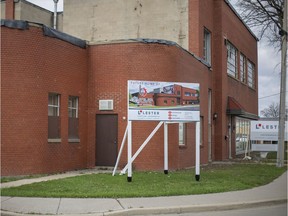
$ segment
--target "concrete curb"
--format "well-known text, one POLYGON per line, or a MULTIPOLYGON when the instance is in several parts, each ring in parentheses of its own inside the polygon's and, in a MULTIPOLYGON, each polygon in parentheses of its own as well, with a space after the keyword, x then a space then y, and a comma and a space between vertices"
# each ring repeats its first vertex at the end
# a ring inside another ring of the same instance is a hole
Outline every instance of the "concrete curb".
POLYGON ((171 214, 192 213, 207 212, 212 211, 216 211, 231 210, 248 208, 257 207, 269 206, 282 204, 287 203, 287 199, 280 199, 278 200, 266 200, 254 202, 240 203, 221 204, 215 205, 209 205, 187 206, 170 207, 154 208, 138 208, 118 211, 116 212, 109 212, 102 214, 105 216, 132 216, 136 215, 167 214, 171 214))
POLYGON ((173 214, 219 211, 250 208, 268 206, 278 205, 287 203, 287 171, 269 184, 245 190, 219 193, 194 195, 189 195, 166 197, 148 197, 112 199, 105 199, 93 198, 89 199, 67 198, 47 198, 7 197, 1 197, 1 215, 6 216, 25 216, 49 215, 74 216, 78 215, 89 216, 119 216, 173 214))
MULTIPOLYGON (((250 208, 257 207, 270 206, 282 204, 287 203, 288 199, 276 199, 272 200, 265 200, 246 202, 232 203, 212 205, 201 205, 179 206, 163 207, 157 208, 159 207, 149 208, 136 208, 126 209, 109 212, 97 213, 93 213, 81 214, 87 216, 127 216, 144 215, 148 215, 155 214, 153 215, 162 214, 173 214, 190 213, 194 213, 214 211, 219 211, 230 210, 250 208)), ((30 216, 45 215, 43 214, 25 214, 5 211, 1 210, 0 213, 5 216, 30 216)), ((60 214, 63 216, 75 216, 80 214, 60 214)), ((52 214, 45 214, 47 216, 52 214)))

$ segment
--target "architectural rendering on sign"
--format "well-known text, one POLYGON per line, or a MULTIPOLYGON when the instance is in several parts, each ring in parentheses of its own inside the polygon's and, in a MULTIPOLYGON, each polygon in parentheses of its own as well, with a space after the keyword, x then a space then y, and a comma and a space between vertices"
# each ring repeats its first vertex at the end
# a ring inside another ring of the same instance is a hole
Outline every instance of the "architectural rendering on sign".
MULTIPOLYGON (((244 152, 250 129, 250 121, 258 119, 258 81, 257 38, 240 18, 228 0, 150 0, 64 0, 64 13, 58 13, 58 30, 52 28, 54 14, 24 0, 1 0, 1 111, 1 172, 2 176, 25 175, 39 173, 52 173, 98 166, 114 166, 128 122, 132 118, 150 121, 133 121, 133 149, 138 149, 155 127, 160 119, 174 122, 160 128, 133 163, 133 169, 142 170, 163 170, 164 146, 159 144, 164 142, 163 130, 169 130, 169 170, 180 169, 195 166, 195 121, 199 122, 201 164, 230 159, 244 152), (130 81, 145 81, 132 87, 130 81)), ((119 169, 123 168, 127 162, 127 158, 124 154, 119 160, 119 169)))
POLYGON ((189 122, 196 121, 200 121, 199 90, 199 84, 193 83, 180 83, 166 82, 146 81, 128 80, 128 99, 129 97, 128 106, 128 120, 136 120, 167 121, 177 121, 179 122, 184 121, 189 122))

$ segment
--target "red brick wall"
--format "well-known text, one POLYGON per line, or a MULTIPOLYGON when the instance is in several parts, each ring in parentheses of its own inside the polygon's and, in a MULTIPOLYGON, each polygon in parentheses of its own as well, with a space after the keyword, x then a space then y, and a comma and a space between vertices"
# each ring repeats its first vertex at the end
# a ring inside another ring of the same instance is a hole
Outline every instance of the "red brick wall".
MULTIPOLYGON (((196 54, 198 56, 202 58, 204 57, 203 48, 203 46, 204 28, 208 29, 212 34, 213 36, 213 28, 214 24, 213 19, 214 7, 213 2, 215 1, 207 0, 189 0, 189 50, 196 54)), ((213 40, 211 41, 212 45, 213 45, 213 40)), ((213 47, 212 50, 213 52, 213 47)), ((213 57, 212 60, 213 62, 213 57)))
MULTIPOLYGON (((228 96, 234 97, 248 112, 258 115, 258 89, 252 89, 238 80, 232 78, 227 75, 227 51, 225 43, 225 39, 229 40, 238 50, 238 54, 239 56, 241 51, 248 58, 257 65, 257 43, 256 39, 252 35, 224 1, 214 1, 214 11, 213 15, 214 19, 213 38, 213 50, 218 54, 212 55, 213 69, 213 79, 214 107, 213 112, 218 112, 218 118, 214 122, 214 132, 214 159, 219 160, 228 159, 228 153, 229 139, 225 140, 225 135, 228 135, 229 116, 226 115, 227 104, 228 96)), ((232 146, 235 145, 234 135, 232 133, 232 146)), ((238 70, 240 67, 238 63, 238 70)), ((256 77, 256 84, 258 81, 256 77)), ((257 67, 254 69, 257 71, 257 67)))
POLYGON ((15 14, 14 9, 14 0, 6 0, 5 5, 5 19, 8 19, 13 20, 14 18, 14 12, 15 14))
POLYGON ((20 30, 1 27, 1 121, 1 173, 3 176, 58 172, 86 167, 87 141, 87 65, 87 50, 72 45, 66 42, 53 38, 43 36, 42 29, 30 26, 29 30, 20 30), (61 143, 48 143, 48 92, 53 92, 61 94, 60 110, 61 122, 61 143), (68 143, 68 95, 79 96, 79 129, 80 143, 68 143))
POLYGON ((156 101, 156 105, 159 106, 173 106, 177 104, 177 96, 175 95, 159 94, 158 93, 156 97, 155 95, 156 101))
MULTIPOLYGON (((234 97, 248 112, 256 114, 258 113, 258 104, 257 100, 258 96, 257 84, 254 90, 227 75, 227 53, 224 41, 225 38, 234 44, 240 53, 241 52, 255 64, 257 74, 257 41, 234 13, 224 0, 189 0, 189 50, 196 54, 201 58, 203 57, 203 39, 204 28, 207 28, 211 33, 212 38, 211 42, 212 64, 212 70, 211 74, 213 82, 212 93, 213 102, 212 105, 212 113, 218 113, 218 119, 213 121, 212 134, 212 159, 219 160, 228 159, 229 154, 228 153, 229 139, 225 140, 225 137, 228 133, 229 118, 226 114, 228 96, 234 97)), ((232 140, 232 146, 235 145, 235 140, 232 140)), ((256 83, 258 82, 256 74, 256 83)))
POLYGON ((188 38, 189 44, 189 50, 194 53, 198 56, 201 56, 199 44, 200 36, 199 17, 200 16, 199 5, 199 0, 189 0, 189 13, 188 17, 189 23, 188 22, 189 28, 188 32, 189 36, 189 40, 188 38))
MULTIPOLYGON (((90 46, 89 51, 90 58, 89 81, 89 122, 88 141, 91 148, 89 159, 90 166, 96 163, 93 159, 94 155, 95 137, 95 114, 107 113, 98 110, 98 101, 101 99, 114 99, 114 113, 118 114, 119 118, 118 137, 119 149, 127 123, 127 80, 144 80, 155 81, 188 82, 200 83, 200 88, 201 114, 207 119, 208 88, 211 88, 210 79, 211 73, 209 69, 185 51, 175 46, 171 46, 155 44, 133 43, 121 43, 123 44, 95 45, 90 46)), ((179 148, 178 141, 178 127, 174 124, 169 125, 169 168, 173 169, 194 166, 195 156, 194 127, 189 125, 187 133, 188 140, 186 148, 179 148)), ((133 165, 136 169, 163 169, 163 152, 164 132, 162 126, 156 134, 134 162, 133 165)), ((133 153, 137 150, 157 124, 157 122, 133 122, 133 153)), ((201 155, 202 163, 207 163, 207 131, 205 131, 205 144, 201 151, 201 155)), ((123 167, 126 162, 127 149, 125 147, 121 160, 120 166, 123 167)), ((207 128, 207 121, 204 126, 207 128)))
MULTIPOLYGON (((239 19, 235 18, 234 19, 231 17, 235 17, 234 13, 230 10, 225 3, 223 8, 224 14, 227 18, 223 17, 223 33, 230 42, 237 48, 238 52, 238 75, 240 68, 239 64, 240 60, 239 57, 241 53, 245 55, 247 59, 254 63, 255 67, 256 77, 255 83, 257 84, 255 89, 250 88, 245 84, 241 83, 238 79, 229 78, 224 81, 226 81, 225 85, 229 91, 228 95, 234 97, 245 109, 247 111, 251 113, 258 114, 258 81, 257 77, 258 77, 257 73, 258 69, 257 67, 258 63, 257 56, 257 42, 254 37, 250 34, 246 28, 239 19), (237 26, 237 32, 230 30, 236 28, 234 27, 237 26)), ((226 50, 224 46, 224 52, 226 50)))

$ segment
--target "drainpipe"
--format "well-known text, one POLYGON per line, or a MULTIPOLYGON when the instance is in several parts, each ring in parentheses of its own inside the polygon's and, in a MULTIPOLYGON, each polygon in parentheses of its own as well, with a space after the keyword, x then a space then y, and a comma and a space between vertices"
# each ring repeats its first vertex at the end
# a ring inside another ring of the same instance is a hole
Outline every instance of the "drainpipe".
POLYGON ((59 0, 53 0, 54 2, 54 12, 53 27, 55 29, 57 29, 57 4, 59 0))

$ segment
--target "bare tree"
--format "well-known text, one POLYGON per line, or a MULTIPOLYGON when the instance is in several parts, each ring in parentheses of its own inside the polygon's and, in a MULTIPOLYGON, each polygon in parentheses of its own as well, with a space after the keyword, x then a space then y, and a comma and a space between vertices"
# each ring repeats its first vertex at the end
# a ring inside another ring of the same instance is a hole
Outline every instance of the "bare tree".
POLYGON ((236 4, 239 10, 241 16, 248 26, 252 28, 256 28, 259 34, 257 35, 261 40, 263 37, 267 38, 269 43, 275 47, 275 44, 279 48, 281 44, 281 37, 285 32, 283 27, 284 23, 283 24, 284 9, 283 11, 284 5, 284 0, 238 0, 236 4))
POLYGON ((261 115, 267 118, 278 118, 279 116, 279 103, 274 103, 274 102, 268 106, 269 107, 262 110, 261 109, 261 113, 260 111, 261 115))
POLYGON ((282 167, 284 164, 284 150, 285 116, 286 92, 287 56, 287 0, 238 0, 237 4, 240 8, 242 17, 247 24, 251 27, 258 27, 260 30, 260 39, 265 35, 272 46, 277 47, 281 47, 281 73, 280 96, 279 123, 278 139, 277 162, 277 167, 282 167))

